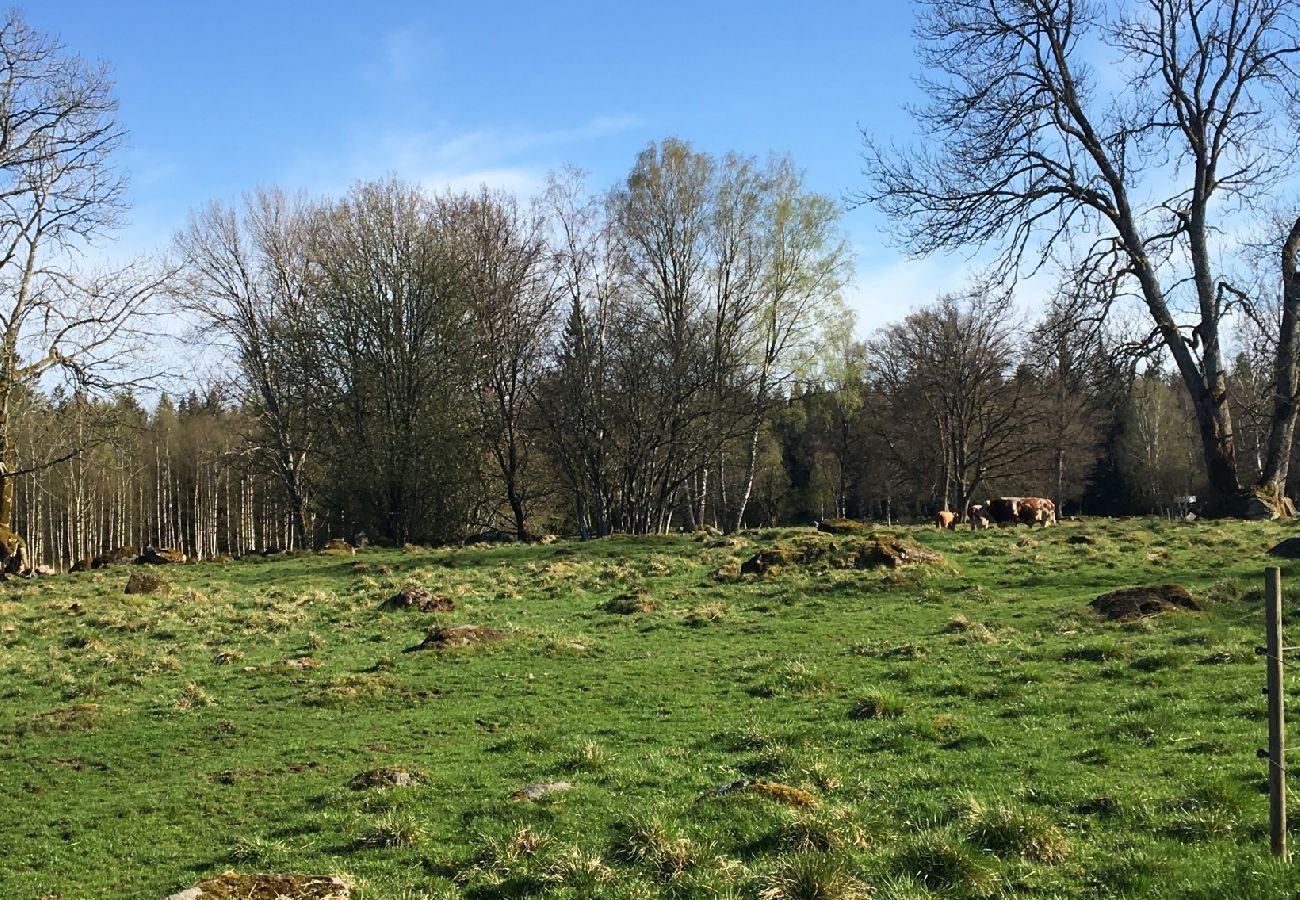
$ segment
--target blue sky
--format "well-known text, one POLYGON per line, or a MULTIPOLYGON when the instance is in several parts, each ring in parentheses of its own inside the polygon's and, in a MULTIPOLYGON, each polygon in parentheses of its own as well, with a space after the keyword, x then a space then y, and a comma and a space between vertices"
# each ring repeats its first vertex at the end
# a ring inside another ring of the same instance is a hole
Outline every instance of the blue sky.
MULTIPOLYGON (((914 97, 910 4, 903 2, 722 2, 596 3, 304 2, 218 3, 45 0, 20 5, 31 25, 59 36, 70 50, 110 65, 131 145, 122 160, 131 175, 132 223, 119 240, 124 249, 161 247, 190 211, 213 198, 232 198, 261 183, 336 195, 357 179, 392 175, 433 186, 473 187, 483 182, 528 194, 555 168, 570 163, 590 171, 594 188, 615 184, 648 141, 675 134, 710 152, 790 153, 814 189, 839 197, 859 186, 859 125, 906 140, 910 126, 899 104, 914 97)), ((857 254, 857 277, 847 293, 863 334, 962 282, 959 266, 945 260, 907 261, 887 246, 871 210, 847 212, 844 224, 857 254)))

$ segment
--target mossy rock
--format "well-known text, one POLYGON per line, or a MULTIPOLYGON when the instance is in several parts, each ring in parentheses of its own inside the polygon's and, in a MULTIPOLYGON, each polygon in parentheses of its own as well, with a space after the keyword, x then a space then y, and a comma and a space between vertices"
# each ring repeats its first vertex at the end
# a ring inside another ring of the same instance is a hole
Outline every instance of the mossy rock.
POLYGON ((818 522, 817 527, 819 532, 835 535, 857 535, 866 532, 866 526, 860 521, 848 519, 830 519, 818 522))
POLYGON ((134 571, 128 578, 125 588, 125 593, 133 595, 154 593, 164 587, 166 583, 158 575, 145 571, 134 571))
POLYGON ((345 540, 341 538, 332 538, 320 550, 320 554, 331 555, 351 556, 355 554, 355 548, 345 540))
POLYGON ((1179 609, 1197 611, 1203 609, 1186 589, 1176 583, 1151 586, 1127 588, 1102 595, 1090 602, 1089 606, 1108 619, 1116 621, 1130 621, 1179 609))

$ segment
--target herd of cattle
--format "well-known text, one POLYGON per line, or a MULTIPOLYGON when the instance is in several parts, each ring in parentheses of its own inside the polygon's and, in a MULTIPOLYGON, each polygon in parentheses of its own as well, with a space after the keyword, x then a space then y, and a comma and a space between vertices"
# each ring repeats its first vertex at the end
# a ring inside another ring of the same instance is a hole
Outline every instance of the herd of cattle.
MULTIPOLYGON (((1048 526, 1056 523, 1056 509, 1052 500, 1038 497, 1000 497, 981 504, 968 505, 966 519, 972 529, 981 529, 996 525, 1000 527, 1019 524, 1048 526)), ((957 514, 946 509, 936 514, 935 521, 940 528, 953 529, 957 524, 957 514)))

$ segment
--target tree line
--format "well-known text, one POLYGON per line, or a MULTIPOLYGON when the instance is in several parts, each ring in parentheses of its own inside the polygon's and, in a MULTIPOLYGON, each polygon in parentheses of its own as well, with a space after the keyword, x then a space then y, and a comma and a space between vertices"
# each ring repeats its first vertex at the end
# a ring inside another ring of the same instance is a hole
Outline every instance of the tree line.
MULTIPOLYGON (((773 391, 754 435, 742 428, 718 437, 712 473, 684 483, 658 530, 707 526, 721 529, 807 523, 844 516, 894 522, 927 521, 937 512, 1005 493, 1052 496, 1064 513, 1186 515, 1205 484, 1193 412, 1175 374, 1126 356, 1124 335, 1067 328, 1051 314, 1028 322, 1004 294, 975 291, 938 298, 862 342, 845 332, 816 346, 815 377, 791 379, 773 391), (724 499, 749 486, 742 520, 733 523, 724 499), (707 478, 712 487, 701 506, 692 493, 707 478)), ((392 543, 403 537, 380 530, 378 518, 352 519, 363 502, 316 486, 336 456, 321 453, 321 469, 308 455, 295 474, 310 493, 290 494, 264 405, 246 391, 240 375, 208 390, 146 404, 127 391, 103 400, 83 394, 27 392, 16 413, 16 440, 23 459, 38 459, 62 438, 84 448, 71 458, 15 478, 14 528, 26 537, 33 559, 58 568, 87 565, 122 548, 172 547, 201 560, 310 547, 329 537, 392 543)), ((508 486, 498 453, 503 437, 469 417, 483 414, 472 394, 460 395, 463 430, 451 435, 463 457, 459 483, 445 482, 450 465, 431 473, 421 498, 456 497, 458 518, 443 521, 444 532, 407 532, 409 541, 500 539, 591 530, 590 484, 573 477, 571 419, 552 422, 547 404, 563 405, 567 318, 558 316, 538 355, 536 381, 522 399, 516 440, 525 460, 508 486), (510 498, 523 497, 522 529, 510 498)), ((1243 448, 1243 481, 1259 476, 1266 457, 1271 383, 1261 357, 1243 349, 1230 366, 1243 448)), ((607 464, 622 470, 636 461, 620 462, 632 435, 619 433, 625 419, 612 417, 598 424, 611 431, 607 464)))
POLYGON ((708 154, 675 137, 649 144, 613 187, 593 189, 577 171, 561 171, 531 200, 493 191, 435 192, 395 179, 360 182, 340 197, 310 197, 270 187, 196 211, 163 257, 90 268, 85 251, 119 224, 127 188, 113 160, 124 139, 109 78, 9 11, 0 25, 0 286, 0 525, 0 549, 12 560, 27 533, 33 555, 62 566, 120 545, 167 544, 201 556, 312 546, 327 537, 422 544, 559 531, 587 536, 805 521, 839 515, 913 518, 998 493, 1050 494, 1064 512, 1186 511, 1195 495, 1215 514, 1244 512, 1248 484, 1265 507, 1286 511, 1300 384, 1300 224, 1274 196, 1289 183, 1299 102, 1297 19, 1285 0, 1146 0, 1119 11, 1080 0, 921 3, 918 50, 931 103, 914 111, 927 143, 914 150, 867 138, 864 202, 884 210, 900 243, 916 254, 989 246, 1001 255, 961 293, 936 298, 860 341, 840 293, 851 276, 840 201, 811 190, 790 158, 708 154), (226 354, 227 378, 179 402, 146 402, 155 317, 179 315, 226 354), (1043 309, 1023 310, 1013 292, 1023 272, 1056 270, 1060 285, 1043 309), (1093 46, 1121 50, 1126 63, 1102 81, 1089 69, 1093 46), (1247 219, 1260 233, 1254 242, 1221 238, 1247 219))

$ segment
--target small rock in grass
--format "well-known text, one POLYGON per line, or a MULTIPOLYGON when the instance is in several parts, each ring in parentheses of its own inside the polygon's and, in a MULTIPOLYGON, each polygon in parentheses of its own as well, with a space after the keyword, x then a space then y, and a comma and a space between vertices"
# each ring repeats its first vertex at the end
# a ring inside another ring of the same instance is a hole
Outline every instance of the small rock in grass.
POLYGON ((306 671, 318 668, 322 664, 319 660, 310 656, 300 656, 285 661, 283 665, 287 668, 306 671))
POLYGON ((130 576, 125 587, 125 593, 133 595, 154 593, 166 585, 163 579, 151 572, 143 571, 133 571, 130 576))
POLYGON ((348 900, 352 895, 352 885, 340 878, 281 873, 257 874, 226 872, 170 896, 165 900, 253 900, 348 900))
POLYGON ((349 781, 347 786, 353 790, 362 790, 374 788, 401 787, 415 786, 422 782, 423 776, 419 773, 405 769, 386 767, 382 767, 357 774, 349 781))
POLYGON ((497 642, 505 638, 505 634, 499 630, 488 626, 467 624, 436 628, 429 632, 425 639, 419 644, 409 648, 405 652, 433 649, 442 649, 497 642))
POLYGON ((554 782, 540 783, 528 785, 512 794, 513 799, 537 801, 549 795, 570 790, 573 785, 565 780, 554 782))

